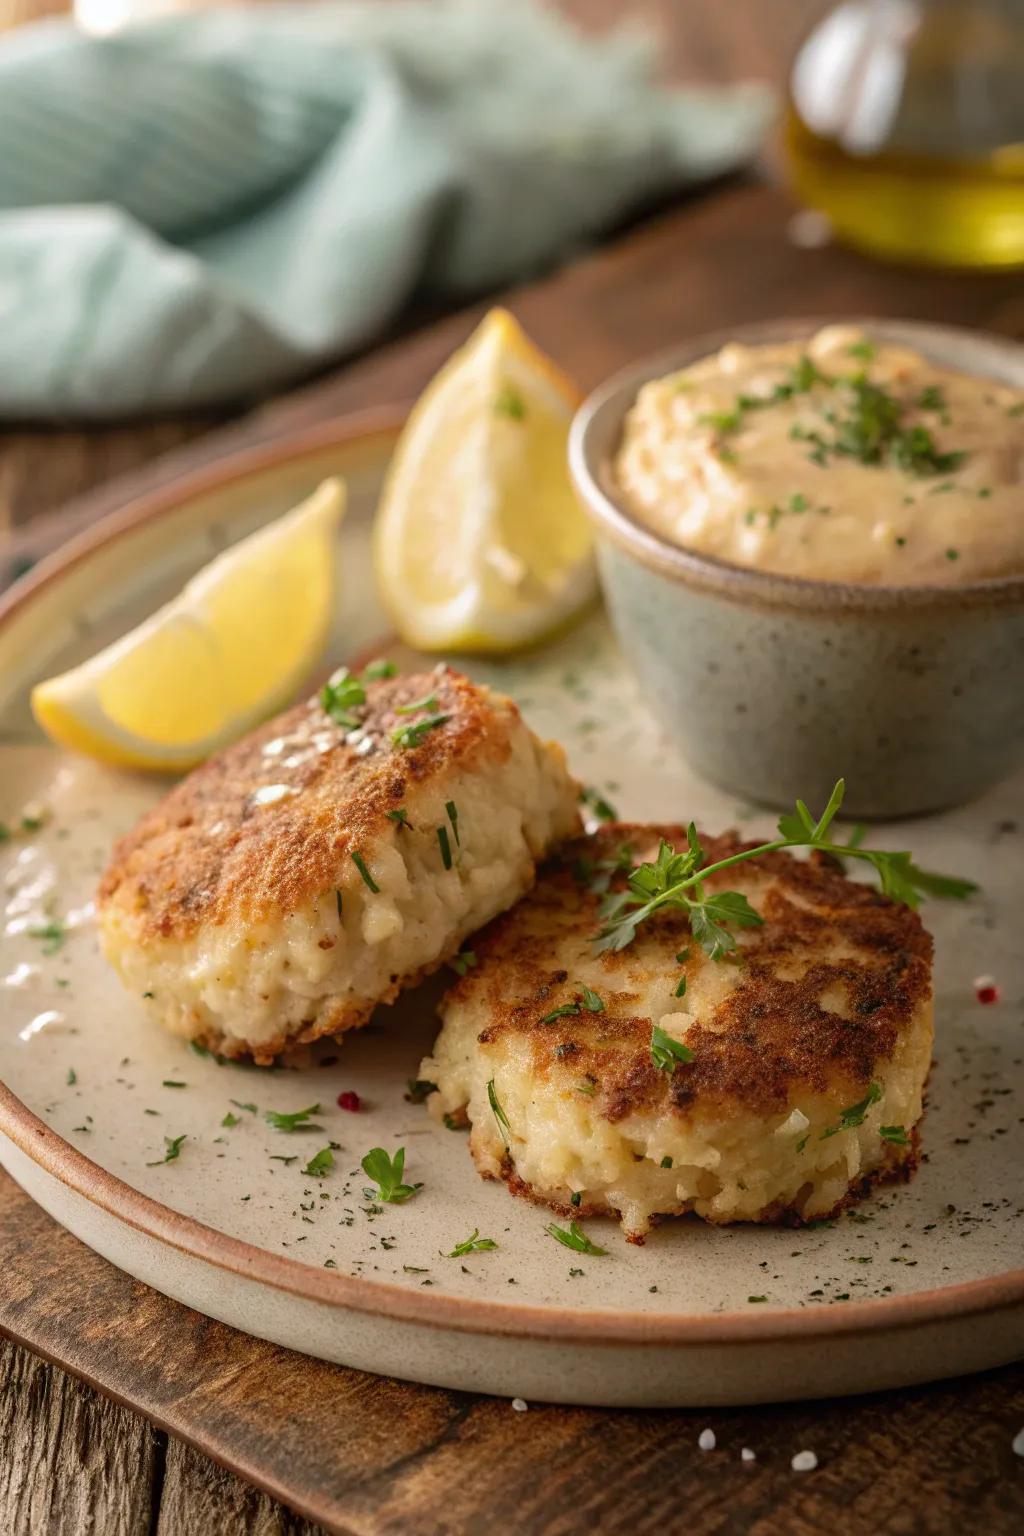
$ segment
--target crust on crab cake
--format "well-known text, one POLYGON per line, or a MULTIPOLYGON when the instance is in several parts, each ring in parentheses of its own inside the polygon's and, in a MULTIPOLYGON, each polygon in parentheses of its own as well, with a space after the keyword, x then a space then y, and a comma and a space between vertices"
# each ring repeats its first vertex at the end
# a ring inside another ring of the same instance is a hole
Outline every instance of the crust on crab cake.
POLYGON ((433 672, 370 683, 352 729, 335 724, 315 697, 278 717, 188 775, 117 844, 99 889, 98 910, 103 949, 126 983, 165 1028, 228 1056, 250 1055, 264 1063, 297 1045, 364 1024, 371 1012, 455 954, 466 936, 516 901, 534 882, 537 862, 555 843, 579 831, 578 792, 559 746, 538 742, 511 701, 442 666, 433 672), (394 733, 430 719, 438 722, 396 745, 394 733))
MULTIPOLYGON (((914 911, 845 876, 834 861, 775 852, 709 878, 707 890, 740 889, 763 920, 736 933, 737 955, 713 962, 693 939, 680 909, 660 909, 621 952, 594 953, 602 889, 624 889, 623 849, 632 863, 655 857, 661 839, 685 847, 684 827, 612 825, 564 847, 542 873, 534 892, 473 940, 477 964, 448 991, 441 1007, 443 1028, 419 1075, 438 1086, 428 1101, 434 1116, 467 1114, 471 1148, 479 1173, 566 1214, 615 1214, 635 1241, 658 1219, 691 1212, 714 1224, 741 1221, 791 1223, 826 1217, 882 1179, 908 1176, 914 1167, 932 1041, 931 940, 914 911), (686 1046, 693 1058, 667 1071, 656 1066, 650 1047, 655 1025, 686 1046), (489 1084, 508 1126, 501 1124, 490 1106, 489 1084)), ((709 864, 748 847, 731 835, 702 838, 709 864)))

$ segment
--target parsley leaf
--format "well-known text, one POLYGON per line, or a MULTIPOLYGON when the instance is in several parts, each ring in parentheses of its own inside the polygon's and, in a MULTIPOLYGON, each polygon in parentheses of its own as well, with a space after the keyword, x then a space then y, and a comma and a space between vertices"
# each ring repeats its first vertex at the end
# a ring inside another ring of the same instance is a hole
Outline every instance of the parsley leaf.
POLYGON ((178 1160, 183 1142, 187 1138, 186 1133, 174 1138, 164 1136, 166 1150, 164 1156, 147 1164, 147 1166, 158 1166, 178 1160))
POLYGON ((616 809, 596 789, 584 787, 580 790, 579 800, 590 809, 600 822, 611 822, 618 819, 616 809))
POLYGON ((366 692, 362 682, 345 666, 333 673, 321 690, 320 699, 321 706, 331 719, 344 728, 351 729, 358 726, 359 722, 350 711, 366 703, 366 692))
POLYGON ((398 665, 387 658, 374 658, 363 670, 362 675, 363 681, 372 681, 392 678, 398 674, 398 665))
POLYGON ((265 1112, 265 1120, 272 1128, 284 1132, 292 1132, 298 1129, 304 1130, 321 1128, 310 1123, 309 1117, 321 1110, 321 1104, 317 1103, 309 1107, 293 1112, 280 1112, 272 1110, 265 1112))
POLYGON ((572 1001, 557 1007, 541 1018, 538 1022, 543 1025, 554 1022, 559 1018, 578 1015, 581 1010, 580 1002, 572 1001))
POLYGON ((599 995, 584 984, 582 988, 582 1005, 587 1011, 594 1012, 603 1012, 605 1007, 604 1001, 599 995))
POLYGON ((333 1149, 328 1145, 313 1156, 303 1170, 303 1173, 311 1177, 324 1177, 334 1164, 333 1149))
POLYGON ((427 716, 423 719, 412 724, 401 727, 392 732, 391 739, 394 745, 407 749, 418 747, 427 734, 450 720, 450 715, 445 713, 435 713, 427 716))
POLYGON ((506 1114, 497 1097, 493 1078, 487 1082, 487 1090, 488 1100, 503 1139, 507 1147, 509 1138, 510 1126, 506 1114))
POLYGON ((377 1147, 365 1155, 361 1161, 363 1172, 378 1185, 377 1190, 363 1191, 369 1199, 383 1201, 387 1203, 402 1203, 416 1194, 423 1184, 410 1185, 403 1182, 405 1149, 399 1147, 392 1158, 383 1148, 377 1147))
POLYGON ((883 1140, 899 1146, 908 1146, 910 1141, 906 1128, 902 1125, 881 1126, 879 1133, 883 1140))
POLYGON ((655 1025, 652 1029, 650 1048, 652 1062, 660 1070, 672 1073, 680 1063, 688 1063, 694 1061, 694 1052, 682 1042, 669 1035, 662 1027, 655 1025))
POLYGON ((368 889, 373 893, 379 893, 380 889, 371 875, 361 852, 353 851, 350 856, 368 889))
POLYGON ((438 1085, 428 1080, 416 1079, 408 1079, 407 1084, 407 1091, 404 1096, 407 1102, 414 1103, 423 1103, 429 1095, 438 1091, 438 1085))
POLYGON ((882 1096, 880 1087, 877 1082, 872 1082, 865 1097, 856 1103, 841 1110, 838 1122, 821 1133, 820 1139, 825 1139, 846 1130, 858 1127, 863 1124, 869 1108, 880 1100, 882 1096))
POLYGON ((471 950, 464 950, 457 954, 449 963, 452 969, 461 977, 465 976, 469 970, 477 965, 477 955, 471 950))
POLYGON ((574 1219, 566 1230, 553 1223, 549 1224, 545 1229, 546 1233, 565 1246, 578 1252, 594 1256, 603 1256, 607 1254, 606 1250, 594 1244, 581 1230, 578 1224, 574 1219))
POLYGON ((446 1256, 450 1258, 463 1257, 473 1252, 497 1249, 499 1245, 492 1239, 479 1237, 479 1229, 474 1229, 469 1238, 457 1244, 446 1256))

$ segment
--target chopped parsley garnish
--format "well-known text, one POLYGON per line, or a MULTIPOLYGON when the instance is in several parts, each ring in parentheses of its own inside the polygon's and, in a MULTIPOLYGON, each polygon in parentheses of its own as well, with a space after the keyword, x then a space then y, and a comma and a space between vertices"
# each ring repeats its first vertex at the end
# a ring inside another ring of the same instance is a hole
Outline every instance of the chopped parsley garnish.
POLYGON ((660 1166, 663 1169, 671 1169, 673 1166, 673 1157, 666 1155, 661 1159, 660 1166))
POLYGON ((916 402, 919 409, 935 412, 945 412, 947 408, 946 398, 941 386, 933 385, 923 389, 916 402))
POLYGON ((436 830, 444 870, 451 870, 453 862, 447 828, 440 825, 436 830))
POLYGON ((945 556, 949 561, 953 562, 959 559, 959 551, 955 548, 947 548, 945 551, 945 556))
POLYGON ((603 1000, 599 995, 584 984, 582 988, 582 995, 581 999, 582 1005, 587 1011, 598 1013, 604 1011, 605 1005, 603 1000))
POLYGON ((880 1135, 883 1140, 899 1146, 909 1145, 909 1137, 905 1127, 901 1125, 880 1126, 880 1135))
POLYGON ((851 344, 846 350, 848 355, 862 361, 867 362, 873 361, 877 353, 874 344, 866 340, 851 344))
POLYGON ((350 855, 365 884, 372 893, 379 893, 379 887, 375 882, 368 869, 362 854, 354 850, 350 855))
POLYGON ((427 716, 413 724, 401 727, 392 732, 391 739, 394 745, 407 749, 418 747, 427 734, 450 720, 450 714, 438 713, 427 716))
POLYGON ((651 1057, 655 1066, 662 1071, 673 1073, 679 1064, 692 1062, 695 1054, 683 1043, 675 1039, 659 1026, 655 1025, 652 1029, 650 1048, 651 1057))
POLYGON ((588 1097, 592 1097, 596 1094, 597 1080, 591 1074, 587 1074, 586 1076, 578 1081, 576 1085, 578 1092, 588 1097))
POLYGON ((366 1154, 361 1161, 362 1170, 377 1185, 377 1189, 363 1191, 367 1198, 388 1203, 402 1203, 415 1195, 423 1184, 410 1185, 403 1182, 405 1149, 399 1147, 392 1158, 383 1148, 377 1147, 366 1154))
POLYGON ((321 1129, 310 1123, 310 1117, 321 1111, 321 1105, 317 1103, 306 1108, 293 1112, 280 1112, 272 1110, 265 1111, 264 1119, 274 1129, 284 1132, 292 1132, 298 1129, 321 1129))
POLYGON ((538 1021, 541 1025, 553 1022, 560 1018, 577 1015, 581 1012, 581 1006, 579 1002, 573 1001, 559 1006, 552 1010, 538 1021))
POLYGON ((595 789, 585 787, 581 789, 579 798, 581 802, 587 806, 601 822, 610 822, 618 819, 616 809, 595 789))
POLYGON ((29 936, 42 941, 42 952, 45 956, 54 954, 61 948, 67 937, 67 930, 63 921, 58 918, 52 918, 44 924, 29 926, 26 930, 29 936))
POLYGON ((545 1229, 546 1233, 565 1246, 575 1251, 593 1256, 605 1256, 607 1251, 592 1242, 582 1231, 574 1219, 567 1229, 560 1227, 554 1223, 549 1224, 545 1229))
POLYGON ((684 997, 687 989, 687 978, 684 974, 680 979, 673 995, 678 998, 684 997))
POLYGON ((362 680, 367 681, 373 681, 393 678, 399 671, 397 664, 387 658, 375 658, 362 670, 362 680))
POLYGON ((319 1178, 325 1176, 334 1165, 334 1156, 331 1146, 327 1145, 313 1156, 303 1170, 304 1174, 310 1177, 319 1178))
POLYGON ((232 1099, 228 1101, 233 1104, 236 1108, 239 1108, 251 1114, 256 1115, 258 1111, 257 1106, 253 1103, 242 1102, 232 1099))
POLYGON ((448 801, 445 807, 457 848, 461 843, 458 825, 458 812, 456 804, 452 801, 448 801))
POLYGON ((423 1103, 429 1095, 438 1091, 438 1085, 428 1080, 416 1079, 408 1079, 407 1084, 406 1101, 412 1103, 423 1103))
POLYGON ((526 408, 522 395, 512 384, 505 382, 500 389, 494 399, 493 408, 496 414, 517 421, 525 420, 526 408))
POLYGON ((227 1111, 220 1123, 223 1128, 232 1128, 241 1123, 240 1117, 236 1116, 231 1111, 227 1111))
POLYGON ((423 710, 436 710, 438 703, 437 693, 432 693, 417 700, 412 701, 407 704, 396 706, 395 710, 397 714, 405 715, 417 713, 423 710))
POLYGON ((366 703, 366 692, 362 681, 351 673, 346 666, 334 672, 321 690, 320 703, 326 714, 338 724, 347 729, 353 729, 360 723, 350 712, 366 703))
POLYGON ((487 1092, 488 1100, 503 1139, 507 1146, 510 1129, 509 1121, 497 1097, 493 1078, 487 1082, 487 1092))
MULTIPOLYGON (((787 379, 764 396, 738 395, 734 409, 701 418, 720 432, 738 431, 746 412, 785 401, 820 384, 834 391, 840 405, 825 414, 834 434, 830 437, 795 422, 790 434, 793 439, 811 444, 810 460, 821 467, 826 464, 830 455, 851 457, 867 465, 890 461, 910 474, 922 477, 954 471, 967 456, 962 451, 940 452, 930 432, 920 424, 908 427, 903 424, 904 405, 861 371, 848 376, 826 376, 806 354, 790 371, 787 379)), ((925 390, 916 403, 922 409, 945 411, 945 402, 940 390, 925 390)), ((855 344, 850 353, 870 362, 870 357, 856 349, 866 344, 855 344)))
POLYGON ((185 1133, 177 1137, 164 1137, 166 1151, 164 1156, 147 1164, 147 1166, 157 1166, 177 1160, 183 1143, 187 1137, 185 1133))
POLYGON ((499 1248, 497 1242, 490 1238, 480 1238, 478 1229, 474 1229, 469 1238, 457 1244, 446 1256, 450 1258, 462 1257, 474 1252, 493 1250, 499 1248))
POLYGON ((451 967, 460 977, 466 975, 469 969, 474 968, 477 964, 477 955, 471 950, 464 950, 455 956, 449 963, 451 967))
POLYGON ((162 1086, 175 1089, 184 1089, 189 1085, 185 1082, 180 1080, 162 1080, 162 1086))
POLYGON ((69 1068, 66 1077, 66 1082, 68 1086, 74 1086, 77 1082, 77 1074, 74 1068, 69 1068))
POLYGON ((748 1295, 747 1300, 749 1304, 765 1303, 768 1299, 767 1295, 748 1295))
POLYGON ((392 821, 400 828, 404 827, 409 830, 414 830, 408 818, 407 812, 403 806, 392 810, 388 810, 386 813, 387 818, 392 821))
POLYGON ((742 893, 731 891, 707 893, 704 885, 709 875, 767 853, 795 847, 806 847, 869 863, 877 873, 884 895, 916 908, 922 895, 963 900, 978 888, 973 882, 923 871, 913 863, 910 854, 833 843, 828 836, 829 828, 842 803, 846 782, 838 780, 823 814, 815 821, 803 801, 797 801, 793 812, 785 813, 778 821, 779 838, 705 866, 704 853, 693 823, 688 828, 688 849, 680 853, 663 840, 655 861, 642 863, 631 870, 626 890, 606 896, 601 907, 602 926, 595 940, 596 951, 620 950, 632 943, 640 924, 662 908, 678 908, 686 915, 694 938, 714 960, 737 949, 732 928, 761 925, 762 919, 742 893))
POLYGON ((820 1139, 826 1139, 843 1131, 861 1126, 870 1107, 881 1099, 881 1089, 877 1082, 872 1082, 865 1097, 856 1103, 841 1110, 838 1122, 833 1126, 826 1128, 821 1134, 820 1139))

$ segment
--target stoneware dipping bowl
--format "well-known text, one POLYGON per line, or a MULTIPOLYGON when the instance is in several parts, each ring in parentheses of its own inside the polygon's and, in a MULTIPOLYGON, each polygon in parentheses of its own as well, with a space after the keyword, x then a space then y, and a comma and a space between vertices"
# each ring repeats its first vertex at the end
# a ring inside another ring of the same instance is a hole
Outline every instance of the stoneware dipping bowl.
MULTIPOLYGON (((709 334, 618 374, 584 401, 571 428, 569 455, 574 486, 595 527, 602 582, 618 639, 657 716, 697 771, 738 795, 774 806, 790 806, 797 795, 821 809, 837 777, 846 777, 848 812, 863 817, 895 817, 931 811, 975 797, 1000 778, 1024 755, 1024 573, 948 586, 881 586, 791 577, 744 568, 677 547, 631 517, 617 496, 610 472, 626 413, 643 384, 708 355, 731 341, 754 343, 809 337, 828 320, 767 322, 709 334)), ((924 323, 857 320, 869 337, 910 346, 941 365, 1024 388, 1024 347, 989 335, 924 323)))

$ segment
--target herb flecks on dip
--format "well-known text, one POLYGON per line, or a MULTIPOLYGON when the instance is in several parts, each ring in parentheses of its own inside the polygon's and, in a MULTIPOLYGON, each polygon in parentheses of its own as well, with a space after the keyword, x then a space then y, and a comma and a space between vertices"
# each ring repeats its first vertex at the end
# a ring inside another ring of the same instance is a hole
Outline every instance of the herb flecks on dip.
POLYGON ((1024 393, 987 380, 938 368, 912 349, 873 343, 856 328, 833 326, 804 342, 747 347, 737 344, 641 389, 626 421, 613 472, 626 506, 638 519, 675 544, 748 567, 804 577, 884 584, 954 583, 1024 571, 1024 393))

